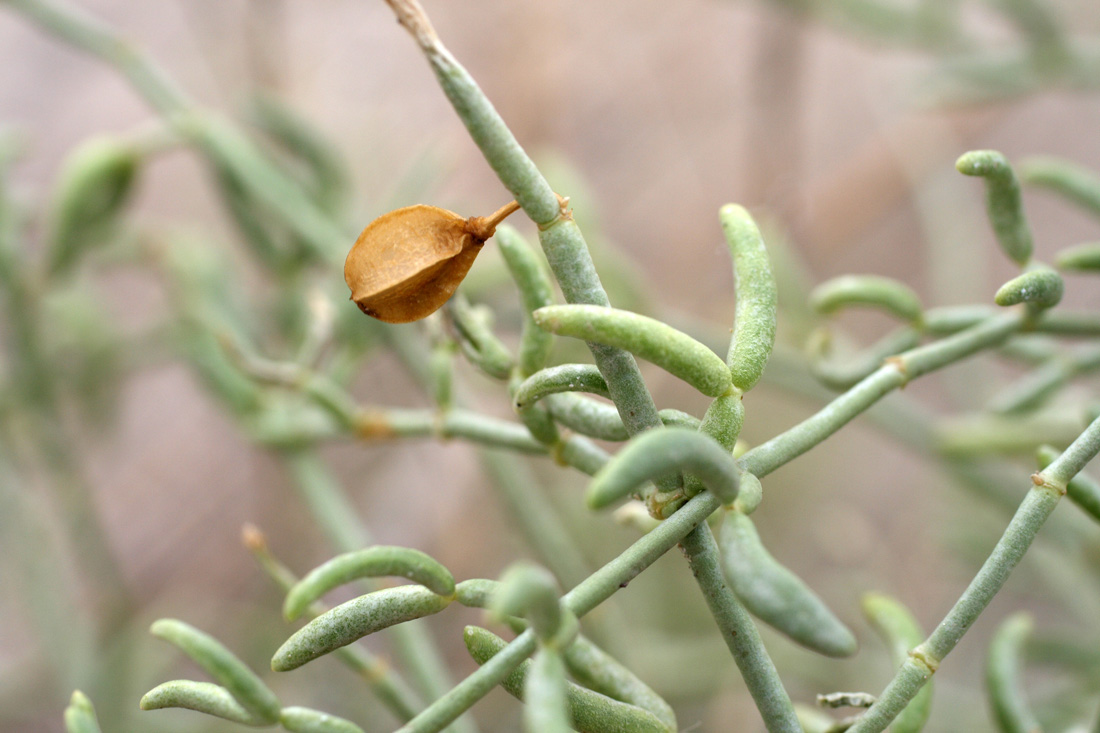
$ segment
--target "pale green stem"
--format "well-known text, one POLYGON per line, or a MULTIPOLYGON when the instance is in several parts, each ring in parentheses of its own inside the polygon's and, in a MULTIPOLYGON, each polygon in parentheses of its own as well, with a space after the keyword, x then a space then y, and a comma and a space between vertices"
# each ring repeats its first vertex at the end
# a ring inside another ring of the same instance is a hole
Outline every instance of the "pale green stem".
POLYGON ((165 74, 137 49, 117 36, 112 29, 74 7, 56 4, 47 0, 0 0, 20 12, 46 30, 72 45, 100 58, 118 69, 157 111, 167 116, 188 110, 192 105, 186 96, 165 74))
MULTIPOLYGON (((693 529, 720 506, 720 501, 710 492, 698 495, 619 555, 565 595, 562 602, 580 618, 608 598, 679 542, 693 529)), ((741 467, 759 477, 763 477, 823 441, 890 391, 905 382, 898 367, 892 364, 877 371, 847 393, 837 398, 818 413, 764 444, 747 452, 739 461, 741 467)), ((507 654, 507 661, 481 667, 409 723, 400 733, 432 733, 439 730, 485 695, 536 649, 534 633, 526 632, 511 643, 494 661, 507 654)), ((910 359, 913 375, 920 375, 948 365, 982 348, 994 345, 1021 325, 1022 315, 1011 314, 990 319, 944 340, 900 355, 898 359, 910 359)))
POLYGON ((110 28, 76 8, 46 0, 0 0, 23 14, 46 31, 103 60, 123 74, 136 90, 181 136, 196 143, 211 162, 233 174, 247 190, 277 216, 282 217, 319 259, 339 263, 339 249, 335 246, 346 239, 346 233, 311 201, 300 186, 285 175, 236 128, 205 112, 182 92, 154 62, 110 28))
MULTIPOLYGON (((1051 309, 1038 314, 1020 330, 1024 331, 1074 337, 1094 337, 1100 335, 1100 316, 1094 311, 1075 311, 1063 309, 1051 309)), ((925 313, 925 327, 928 334, 941 336, 951 334, 973 326, 999 311, 995 307, 979 305, 954 306, 931 309, 925 313)))
MULTIPOLYGON (((918 451, 926 451, 934 444, 931 415, 903 394, 898 394, 891 400, 875 404, 867 413, 867 419, 885 434, 918 451)), ((825 405, 838 396, 817 383, 805 359, 789 347, 777 343, 769 362, 768 369, 762 378, 763 382, 770 387, 782 390, 788 394, 812 401, 815 405, 825 405)))
POLYGON ((1033 485, 989 557, 967 589, 927 640, 917 647, 875 703, 851 730, 852 733, 877 733, 885 729, 917 693, 984 610, 1028 549, 1034 538, 1065 492, 1067 483, 1100 451, 1100 419, 1096 419, 1047 469, 1032 477, 1033 485))
POLYGON ((20 249, 17 211, 5 201, 6 192, 0 189, 0 293, 6 314, 4 339, 8 350, 6 366, 11 372, 9 380, 16 394, 18 406, 26 409, 26 422, 19 431, 27 434, 40 462, 50 473, 49 486, 73 547, 79 548, 79 563, 96 582, 95 589, 103 631, 113 632, 127 615, 132 600, 104 528, 63 418, 63 408, 58 391, 56 369, 47 352, 45 341, 51 325, 43 318, 40 295, 32 280, 29 264, 20 249))
MULTIPOLYGON (((228 352, 250 376, 262 381, 300 390, 328 412, 346 430, 366 440, 405 437, 460 438, 492 447, 500 447, 528 453, 544 453, 547 449, 530 435, 528 429, 521 424, 481 415, 464 409, 452 408, 445 411, 424 410, 361 408, 345 389, 326 376, 292 363, 274 361, 248 353, 227 340, 228 352)), ((425 371, 423 379, 430 380, 432 376, 425 371)))
POLYGON ((755 702, 769 733, 801 733, 801 728, 790 699, 764 646, 757 629, 748 613, 732 592, 724 579, 718 558, 718 547, 708 525, 703 522, 681 541, 690 566, 713 616, 755 702))
POLYGON ((498 451, 481 451, 479 455, 485 470, 492 478, 492 484, 505 505, 511 510, 519 525, 518 529, 539 558, 566 587, 576 584, 589 574, 589 567, 579 551, 576 543, 561 522, 558 511, 540 489, 535 476, 526 463, 509 454, 498 451))
POLYGON ((1100 348, 1093 347, 1068 355, 1055 353, 1042 366, 999 391, 991 401, 989 407, 992 412, 1007 414, 1026 412, 1037 408, 1055 394, 1058 390, 1075 377, 1100 369, 1100 348))
POLYGON ((881 367, 847 392, 836 398, 817 413, 785 433, 775 437, 754 449, 741 458, 741 464, 750 472, 760 477, 780 466, 791 461, 820 443, 881 398, 908 381, 895 364, 891 363, 881 367))
MULTIPOLYGON (((583 236, 573 219, 476 82, 443 45, 417 0, 387 0, 400 22, 414 37, 424 53, 444 92, 487 161, 530 218, 538 225, 540 242, 568 303, 608 306, 610 302, 599 279, 583 236)), ((657 410, 632 355, 620 349, 589 343, 597 366, 607 382, 610 393, 630 434, 662 425, 657 410)), ((679 487, 680 479, 662 479, 661 488, 667 491, 679 487)))
POLYGON ((452 408, 441 414, 437 410, 359 407, 347 392, 326 377, 292 365, 251 358, 247 365, 248 371, 258 378, 301 390, 332 416, 344 430, 367 440, 413 437, 458 438, 492 447, 500 447, 527 453, 545 453, 547 449, 530 435, 529 431, 521 424, 481 415, 464 409, 452 408))
POLYGON ((794 428, 764 443, 742 457, 741 464, 750 472, 760 477, 804 453, 822 441, 882 397, 910 380, 959 360, 980 350, 998 344, 1021 327, 1026 316, 1021 311, 996 316, 947 338, 909 351, 893 358, 850 390, 837 398, 816 414, 794 428))
POLYGON ((358 519, 357 512, 324 463, 315 452, 307 450, 283 452, 284 461, 292 476, 299 495, 318 524, 322 528, 334 547, 343 552, 361 548, 370 544, 372 540, 366 528, 358 519))
POLYGON ((8 445, 0 446, 0 549, 13 565, 5 574, 5 595, 22 605, 33 645, 38 645, 38 653, 47 663, 55 685, 62 688, 86 683, 86 675, 95 654, 94 630, 86 614, 81 613, 79 591, 62 571, 69 561, 56 538, 49 531, 47 522, 36 505, 31 487, 22 484, 7 460, 8 445))
POLYGON ((1095 311, 1079 311, 1049 310, 1038 316, 1037 320, 1030 329, 1034 331, 1066 336, 1089 337, 1100 336, 1100 315, 1095 311))
POLYGON ((936 448, 942 455, 953 457, 970 455, 1028 453, 1045 443, 1057 445, 1068 445, 1080 432, 1086 423, 1081 406, 1045 410, 1025 415, 997 415, 986 412, 945 419, 936 431, 936 448))

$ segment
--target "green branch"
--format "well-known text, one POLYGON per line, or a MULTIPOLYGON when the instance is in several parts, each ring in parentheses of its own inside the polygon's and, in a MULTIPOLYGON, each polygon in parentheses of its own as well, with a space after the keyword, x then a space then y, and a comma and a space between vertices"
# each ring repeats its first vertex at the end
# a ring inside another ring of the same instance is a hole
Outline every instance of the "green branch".
POLYGON ((1033 484, 993 551, 967 589, 927 640, 911 652, 909 658, 863 718, 851 729, 851 733, 877 733, 885 729, 915 696, 1001 588, 1029 547, 1040 529, 1066 491, 1066 485, 1100 450, 1100 419, 1096 419, 1049 467, 1032 477, 1033 484))

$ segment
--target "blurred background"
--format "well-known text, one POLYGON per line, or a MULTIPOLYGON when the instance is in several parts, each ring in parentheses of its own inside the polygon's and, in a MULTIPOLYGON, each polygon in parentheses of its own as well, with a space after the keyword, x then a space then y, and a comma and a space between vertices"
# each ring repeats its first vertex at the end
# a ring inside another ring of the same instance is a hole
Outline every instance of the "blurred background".
MULTIPOLYGON (((105 731, 229 731, 236 727, 185 711, 138 712, 140 694, 166 679, 201 675, 145 629, 162 615, 180 618, 215 635, 259 671, 291 629, 280 618, 281 595, 240 542, 244 522, 261 528, 273 553, 300 575, 339 551, 303 501, 309 471, 320 465, 376 542, 422 548, 462 577, 494 577, 517 557, 533 557, 477 448, 461 441, 325 439, 304 454, 267 445, 205 360, 212 343, 195 335, 186 273, 200 272, 238 310, 240 331, 268 358, 289 359, 326 307, 355 346, 335 370, 364 406, 427 408, 432 404, 381 331, 347 302, 339 267, 271 266, 256 256, 217 171, 193 146, 164 137, 154 112, 114 69, 35 28, 9 1, 0 2, 0 122, 5 142, 6 214, 19 230, 17 260, 48 259, 60 175, 74 148, 93 134, 143 142, 147 151, 118 235, 65 276, 31 290, 44 372, 55 387, 47 405, 26 399, 20 352, 30 347, 7 299, 2 404, 4 481, 0 523, 0 731, 57 731, 71 689, 89 692, 105 731)), ((862 272, 893 276, 918 290, 927 306, 986 302, 1014 268, 998 251, 985 216, 981 183, 957 174, 953 161, 968 148, 998 148, 1012 161, 1043 153, 1100 169, 1100 14, 1090 0, 932 0, 886 3, 715 0, 530 3, 482 0, 472 3, 425 2, 441 38, 473 75, 561 194, 570 196, 615 304, 668 320, 724 352, 733 313, 733 279, 716 212, 724 202, 742 202, 759 217, 781 274, 780 346, 763 384, 746 398, 745 440, 756 445, 806 416, 829 394, 808 375, 802 349, 819 322, 803 305, 810 286, 841 273, 862 272)), ((983 358, 912 385, 821 447, 766 479, 758 523, 764 543, 856 629, 864 648, 853 660, 824 660, 765 630, 766 640, 796 701, 838 689, 881 690, 893 667, 859 614, 859 593, 879 589, 903 600, 930 631, 979 567, 1028 484, 1034 444, 1072 440, 1095 393, 1086 381, 1066 391, 992 455, 965 445, 983 406, 1026 368, 983 358)), ((388 209, 423 201, 469 215, 488 214, 510 199, 459 124, 416 47, 379 0, 187 0, 153 3, 83 0, 76 4, 146 51, 198 105, 234 119, 245 133, 271 147, 256 99, 276 100, 330 145, 347 181, 335 214, 350 246, 360 228, 388 209)), ((624 661, 675 704, 683 730, 763 730, 680 556, 673 552, 616 597, 616 612, 629 621, 624 661)), ((1100 551, 1095 532, 1069 561, 1058 543, 1041 541, 938 675, 931 731, 991 730, 980 679, 987 641, 1000 618, 1017 609, 1034 611, 1045 634, 1096 648, 1100 551)), ((583 508, 584 477, 542 458, 523 465, 574 534, 582 559, 594 569, 638 536, 583 508)), ((294 673, 264 675, 284 700, 348 716, 369 731, 398 727, 355 678, 325 659, 294 673)), ((1034 695, 1055 731, 1095 717, 1097 666, 1083 676, 1056 665, 1031 670, 1034 695)), ((1042 191, 1024 192, 1039 259, 1097 234, 1097 220, 1042 191)), ((502 337, 513 345, 520 320, 517 300, 497 253, 488 245, 463 288, 471 300, 493 306, 502 337)), ((460 630, 479 615, 452 609, 426 623, 456 679, 472 671, 460 630)), ((458 358, 455 368, 469 405, 512 419, 507 392, 458 358)), ((702 416, 707 400, 667 374, 642 365, 658 404, 702 416)), ((892 326, 882 315, 853 314, 833 326, 836 343, 868 345, 892 326)), ((484 730, 516 730, 519 705, 499 691, 474 710, 484 730)), ((1094 283, 1070 277, 1065 304, 1078 309, 1100 306, 1094 283)), ((1067 505, 1040 538, 1078 531, 1080 518, 1067 505)), ((389 641, 370 639, 369 647, 388 657, 389 641)), ((426 342, 432 327, 406 326, 426 342)), ((587 360, 562 343, 560 356, 587 360)))

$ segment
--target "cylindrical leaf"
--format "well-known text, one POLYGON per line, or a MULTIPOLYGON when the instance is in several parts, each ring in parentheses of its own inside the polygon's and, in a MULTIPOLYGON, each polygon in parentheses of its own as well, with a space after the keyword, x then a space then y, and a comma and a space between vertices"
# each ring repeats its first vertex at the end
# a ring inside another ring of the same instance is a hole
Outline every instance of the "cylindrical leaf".
POLYGON ((451 573, 440 563, 421 551, 409 548, 389 546, 377 546, 340 555, 319 566, 300 580, 288 594, 284 606, 284 615, 289 620, 294 620, 301 616, 309 605, 329 591, 354 580, 367 577, 394 576, 406 578, 420 584, 438 595, 450 596, 454 593, 455 583, 451 573))
POLYGON ((281 726, 291 733, 364 733, 361 728, 348 720, 322 712, 303 707, 287 707, 282 710, 280 721, 281 726))
POLYGON ((719 396, 732 387, 730 371, 725 362, 706 346, 687 335, 657 320, 630 312, 602 306, 584 305, 557 305, 538 309, 533 315, 539 326, 553 333, 626 350, 668 371, 709 396, 719 396))
POLYGON ((1002 733, 1035 733, 1042 730, 1027 702, 1022 679, 1022 665, 1023 647, 1032 629, 1032 620, 1028 614, 1020 613, 1010 617, 998 630, 990 646, 987 668, 987 682, 995 718, 1002 733))
POLYGON ((155 621, 150 630, 152 634, 178 647, 204 669, 218 683, 226 688, 243 708, 260 721, 272 724, 277 722, 281 706, 275 694, 264 684, 260 678, 219 642, 212 637, 181 621, 169 619, 155 621))
POLYGON ((64 713, 64 719, 67 733, 101 733, 94 708, 91 702, 80 690, 73 692, 70 702, 64 713))
MULTIPOLYGON (((549 396, 544 401, 550 416, 563 426, 583 435, 600 440, 615 442, 624 442, 630 437, 616 407, 612 404, 598 401, 580 394, 563 393, 549 396)), ((671 427, 681 427, 696 430, 700 425, 698 418, 674 409, 663 409, 658 411, 658 415, 664 425, 671 427)), ((535 407, 529 407, 520 411, 520 416, 524 419, 524 423, 531 427, 526 417, 535 407)), ((717 399, 724 400, 740 399, 736 396, 727 395, 717 399)))
POLYGON ((450 300, 447 311, 452 318, 460 338, 459 344, 463 352, 472 363, 490 376, 499 379, 508 379, 514 364, 513 357, 507 348, 492 331, 491 322, 491 312, 481 307, 473 306, 460 294, 450 300))
POLYGON ((915 327, 905 327, 889 333, 873 344, 854 356, 847 363, 837 363, 828 359, 824 354, 828 347, 827 341, 831 338, 827 332, 819 331, 811 336, 811 343, 807 349, 811 359, 810 368, 815 378, 825 386, 836 391, 846 391, 868 376, 882 365, 887 358, 916 347, 921 341, 921 330, 915 327))
MULTIPOLYGON (((669 728, 651 713, 636 706, 621 702, 571 683, 567 683, 567 698, 574 728, 581 733, 672 733, 673 729, 669 728)), ((482 628, 467 625, 464 634, 464 640, 471 655, 479 664, 483 664, 507 646, 503 639, 482 628)), ((517 699, 524 699, 524 691, 531 664, 529 660, 524 662, 500 684, 517 699)))
POLYGON ((455 592, 456 599, 461 605, 471 608, 489 609, 494 595, 498 592, 500 585, 499 581, 484 579, 470 579, 457 584, 455 592))
POLYGON ((1026 302, 1040 308, 1049 308, 1059 304, 1064 292, 1064 283, 1060 275, 1052 269, 1042 266, 1025 272, 1002 285, 995 295, 996 304, 1004 307, 1026 302))
POLYGON ((1068 161, 1050 157, 1037 157, 1026 160, 1021 167, 1021 177, 1028 184, 1047 188, 1060 194, 1066 198, 1096 215, 1100 215, 1100 174, 1068 161))
POLYGON ((450 409, 453 405, 453 364, 456 345, 450 340, 441 339, 433 345, 429 359, 428 368, 430 379, 432 398, 436 406, 442 410, 450 409))
POLYGON ((736 297, 734 330, 727 359, 734 385, 743 392, 752 388, 762 375, 775 341, 777 300, 777 287, 763 240, 758 228, 747 210, 735 204, 728 204, 720 209, 720 221, 733 258, 736 297))
POLYGON ((680 427, 695 430, 699 430, 701 423, 700 419, 686 412, 672 408, 665 408, 658 411, 662 424, 668 427, 680 427))
POLYGON ((563 652, 565 663, 573 677, 587 688, 609 697, 647 710, 664 723, 671 730, 678 730, 676 718, 670 705, 631 671, 606 652, 583 636, 579 636, 563 652))
POLYGON ((596 474, 588 489, 587 504, 594 509, 604 508, 637 491, 645 482, 680 471, 695 475, 726 504, 736 500, 739 483, 739 470, 731 455, 710 437, 698 432, 682 428, 664 428, 646 431, 634 438, 596 474))
POLYGON ((554 576, 545 568, 526 562, 519 562, 509 567, 502 576, 499 587, 493 596, 491 610, 498 616, 518 616, 528 618, 537 635, 544 640, 552 639, 559 631, 562 621, 562 611, 560 601, 560 588, 554 576))
MULTIPOLYGON (((898 601, 888 596, 869 592, 863 596, 861 604, 863 612, 869 623, 887 645, 895 667, 900 667, 909 658, 909 652, 923 641, 924 635, 913 615, 898 601)), ((920 733, 931 712, 932 693, 933 685, 930 679, 891 724, 891 732, 896 733, 920 733)))
POLYGON ((919 323, 923 316, 923 309, 919 298, 913 290, 904 284, 890 278, 872 275, 844 275, 818 285, 810 294, 810 305, 820 314, 830 314, 851 306, 864 306, 880 309, 906 322, 919 323))
POLYGON ((554 291, 548 273, 533 249, 516 230, 503 224, 496 232, 496 242, 521 296, 525 317, 518 350, 518 363, 520 375, 526 377, 535 373, 545 365, 553 342, 552 335, 537 327, 531 315, 535 309, 554 304, 554 291))
POLYGON ((1088 242, 1062 250, 1056 255, 1055 264, 1061 270, 1084 272, 1095 272, 1100 271, 1100 242, 1088 242))
POLYGON ((96 137, 81 144, 66 162, 53 206, 53 222, 47 268, 51 274, 60 274, 69 270, 84 252, 105 242, 117 224, 122 210, 130 197, 138 168, 139 157, 133 148, 116 141, 96 137))
POLYGON ((531 661, 529 673, 525 682, 524 694, 525 706, 524 711, 525 727, 529 733, 568 733, 573 730, 568 704, 565 668, 561 657, 557 650, 544 647, 538 650, 531 661))
POLYGON ((762 545, 751 519, 737 511, 729 511, 724 519, 718 539, 722 550, 723 569, 731 588, 748 610, 758 618, 802 645, 826 655, 837 657, 850 656, 857 651, 857 643, 853 634, 798 577, 775 560, 762 545))
POLYGON ((159 685, 144 695, 140 702, 140 708, 146 711, 169 708, 179 708, 188 709, 225 719, 240 724, 257 727, 268 727, 274 722, 258 718, 242 707, 229 691, 218 685, 211 683, 186 680, 176 680, 159 685))
POLYGON ((1000 152, 991 150, 979 150, 966 153, 956 161, 956 168, 965 175, 981 177, 985 179, 987 212, 997 239, 1003 251, 1019 265, 1026 265, 1033 254, 1032 235, 1023 210, 1019 183, 1013 170, 1007 160, 1000 152))
POLYGON ((557 446, 560 442, 561 436, 553 416, 545 405, 538 403, 533 403, 518 410, 518 415, 521 421, 534 439, 546 446, 557 446))
POLYGON ((616 408, 613 404, 596 400, 580 394, 564 393, 550 396, 543 402, 556 422, 565 427, 578 433, 600 440, 615 442, 627 441, 629 434, 616 408))
POLYGON ((513 398, 514 407, 518 410, 551 394, 566 392, 587 392, 609 398, 607 385, 603 377, 594 365, 582 364, 565 364, 542 369, 528 377, 517 386, 513 398))
POLYGON ((735 510, 746 515, 753 513, 759 506, 762 500, 762 485, 759 478, 750 472, 743 471, 740 476, 740 485, 737 499, 732 506, 735 510))
MULTIPOLYGON (((708 408, 701 423, 697 427, 698 431, 710 437, 731 453, 739 435, 744 421, 744 408, 741 394, 736 392, 716 398, 708 408)), ((693 496, 703 490, 702 482, 696 476, 688 476, 685 482, 685 494, 693 496)))
POLYGON ((440 596, 421 586, 411 585, 385 589, 361 596, 338 606, 317 617, 289 638, 277 651, 270 663, 274 671, 289 671, 365 636, 390 626, 436 613, 444 609, 451 601, 450 597, 440 596))

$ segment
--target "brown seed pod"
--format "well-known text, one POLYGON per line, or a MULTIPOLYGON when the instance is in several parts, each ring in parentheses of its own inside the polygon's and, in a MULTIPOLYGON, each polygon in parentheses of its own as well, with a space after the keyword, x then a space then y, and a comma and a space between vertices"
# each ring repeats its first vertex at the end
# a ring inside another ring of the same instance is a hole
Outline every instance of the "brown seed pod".
POLYGON ((365 228, 350 251, 345 263, 345 279, 352 292, 351 298, 365 314, 389 323, 405 323, 425 318, 443 305, 452 295, 466 275, 482 246, 502 220, 519 208, 514 201, 489 216, 464 218, 454 212, 427 205, 416 205, 395 210, 378 217, 365 228))

